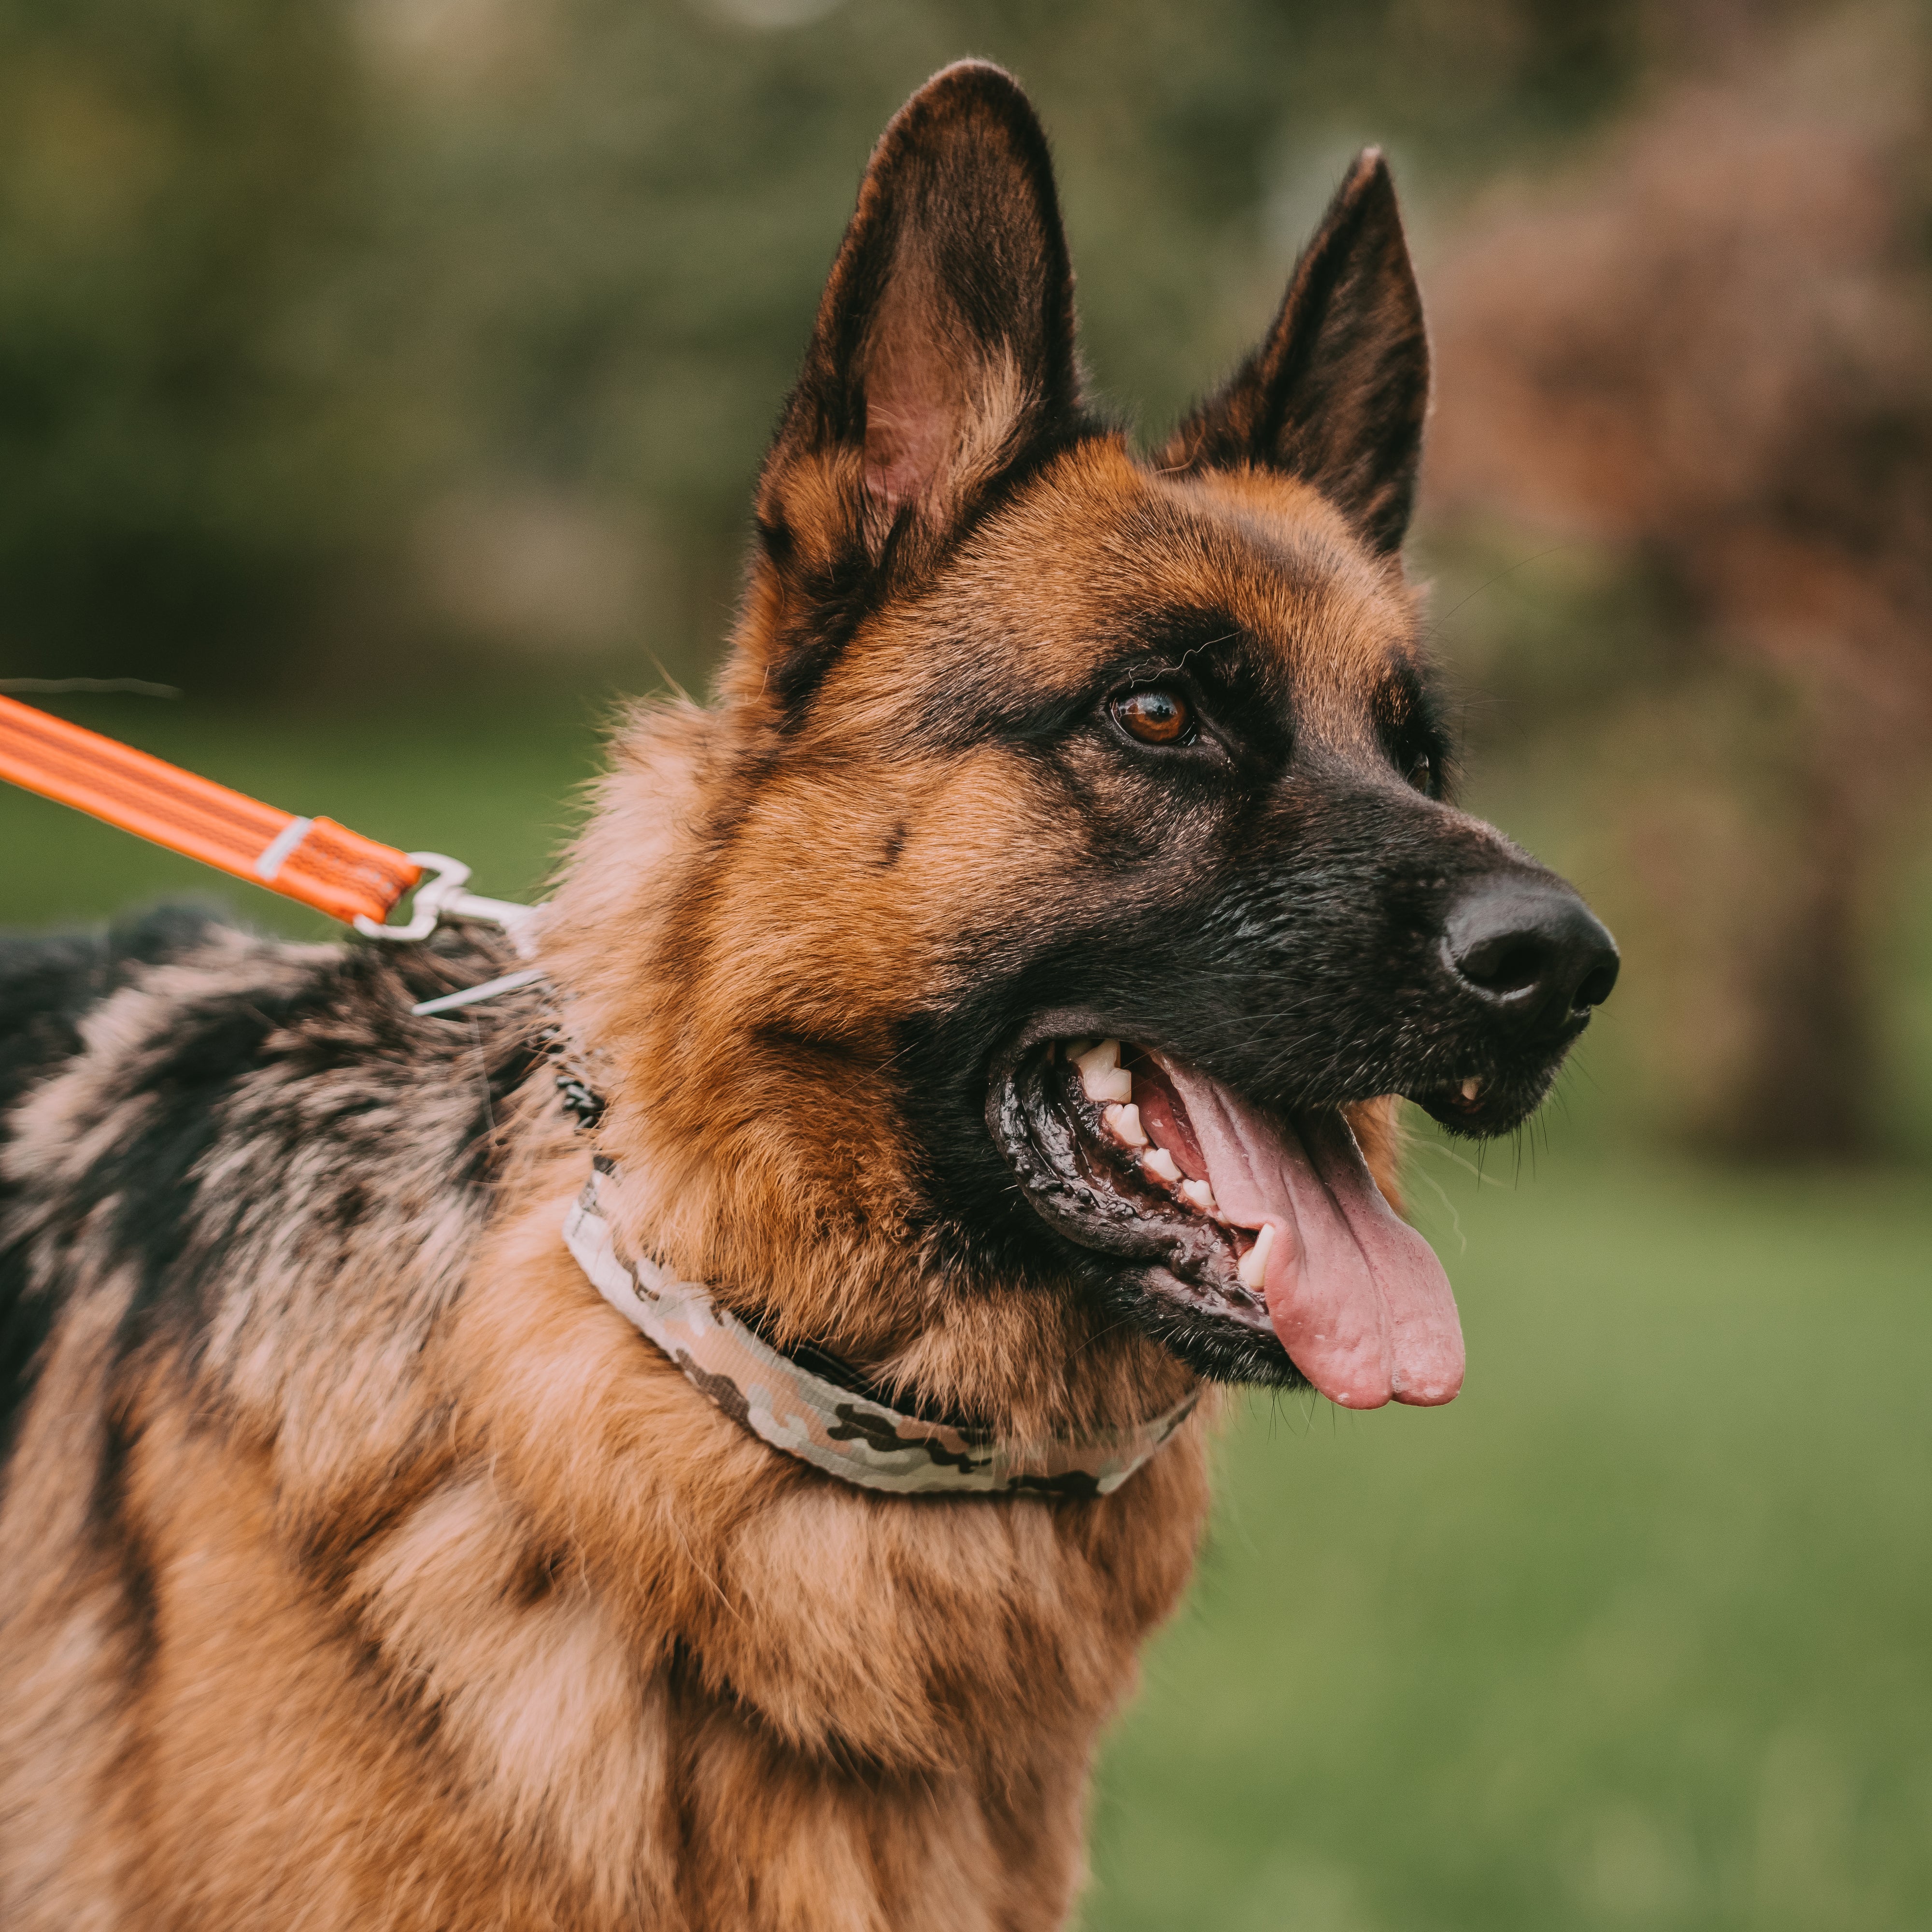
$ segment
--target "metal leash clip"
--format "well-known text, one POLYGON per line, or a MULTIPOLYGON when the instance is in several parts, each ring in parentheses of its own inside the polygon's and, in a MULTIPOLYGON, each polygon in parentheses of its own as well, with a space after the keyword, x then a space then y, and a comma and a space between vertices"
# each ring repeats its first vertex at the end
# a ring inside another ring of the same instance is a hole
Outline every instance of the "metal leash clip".
POLYGON ((406 854, 410 862, 432 876, 415 887, 412 918, 404 925, 382 924, 360 914, 352 920, 353 928, 366 938, 403 943, 420 941, 430 935, 446 920, 494 924, 507 932, 521 952, 530 950, 527 929, 537 908, 476 895, 464 890, 472 872, 470 866, 446 855, 418 850, 406 854))
MULTIPOLYGON (((538 908, 477 895, 465 890, 472 869, 463 862, 439 853, 418 851, 406 856, 428 877, 415 889, 412 918, 404 925, 383 924, 359 915, 352 922, 355 930, 369 939, 412 944, 427 938, 444 922, 492 924, 506 932, 520 954, 529 958, 535 949, 532 924, 538 908)), ((530 967, 411 1006, 413 1016, 428 1016, 460 1009, 537 982, 545 976, 541 968, 530 967)))

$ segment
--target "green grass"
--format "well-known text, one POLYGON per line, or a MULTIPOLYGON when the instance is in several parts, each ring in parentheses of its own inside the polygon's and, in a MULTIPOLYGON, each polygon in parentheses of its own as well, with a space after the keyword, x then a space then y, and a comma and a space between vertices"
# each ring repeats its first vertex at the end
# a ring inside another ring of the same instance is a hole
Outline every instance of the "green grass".
POLYGON ((1544 1157, 1541 1178, 1482 1190, 1426 1151, 1420 1165, 1448 1180, 1467 1252, 1441 1204, 1426 1218, 1456 1281, 1470 1347, 1468 1384, 1451 1408, 1362 1415, 1252 1399, 1225 1442, 1220 1506, 1196 1591, 1149 1656, 1144 1690, 1113 1737, 1102 1768, 1088 1932, 1203 1926, 1228 1932, 1367 1932, 1367 1928, 1907 1928, 1932 1924, 1932 1439, 1924 1384, 1932 1349, 1932 1192, 1923 1180, 1732 1180, 1544 1157))
MULTIPOLYGON (((1144 1691, 1111 1739, 1100 1776, 1088 1932, 1408 1932, 1616 1928, 1902 1928, 1932 1925, 1932 1192, 1924 1178, 1736 1180, 1618 1164, 1615 1095, 1582 1078, 1553 1118, 1538 1176, 1480 1189, 1437 1147, 1418 1155, 1418 1204, 1456 1281, 1471 1347, 1468 1389, 1449 1410, 1354 1416, 1298 1402, 1251 1401, 1225 1440, 1220 1506, 1196 1590, 1149 1657, 1144 1691)), ((516 898, 537 891, 596 757, 589 706, 346 726, 297 716, 226 718, 181 706, 98 700, 63 706, 72 716, 292 809, 324 812, 376 837, 470 858, 481 890, 516 898)), ((196 893, 286 932, 333 930, 287 903, 0 785, 0 925, 87 921, 128 904, 196 893)))

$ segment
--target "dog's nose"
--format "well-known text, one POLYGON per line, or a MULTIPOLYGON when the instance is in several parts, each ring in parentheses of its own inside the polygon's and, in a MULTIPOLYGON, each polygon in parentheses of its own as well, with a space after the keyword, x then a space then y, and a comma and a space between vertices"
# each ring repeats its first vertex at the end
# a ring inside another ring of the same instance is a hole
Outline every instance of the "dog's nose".
POLYGON ((1456 904, 1445 926, 1444 946, 1448 963, 1462 983, 1520 1032, 1553 1034, 1562 1031, 1608 998, 1618 976, 1620 957, 1610 934, 1576 894, 1559 881, 1502 875, 1480 880, 1456 904))

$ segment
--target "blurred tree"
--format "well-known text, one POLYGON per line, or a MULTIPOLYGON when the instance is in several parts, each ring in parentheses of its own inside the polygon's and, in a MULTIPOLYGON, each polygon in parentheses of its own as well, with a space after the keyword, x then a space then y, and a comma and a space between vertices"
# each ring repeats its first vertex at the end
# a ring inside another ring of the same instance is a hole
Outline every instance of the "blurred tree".
MULTIPOLYGON (((1622 547, 1652 588, 1648 644, 1586 674, 1588 704, 1544 713, 1577 750, 1613 738, 1615 796, 1604 817, 1677 947, 1649 990, 1649 1034, 1670 1060, 1685 1125, 1700 1138, 1755 1155, 1852 1155, 1871 1150, 1887 1109, 1874 956, 1881 908, 1932 771, 1932 283, 1925 244, 1932 230, 1932 76, 1922 26, 1891 11, 1851 13, 1670 94, 1586 167, 1558 185, 1498 198, 1450 248, 1432 290, 1443 382, 1430 476, 1436 512, 1512 514, 1520 525, 1622 547)), ((1551 638, 1539 656, 1560 665, 1566 647, 1551 638)))
POLYGON ((578 677, 653 652, 686 679, 701 678, 733 598, 750 478, 786 388, 865 155, 890 112, 932 68, 968 52, 1002 58, 1023 73, 1057 134, 1098 374, 1106 390, 1170 416, 1261 327, 1301 235, 1353 142, 1378 136, 1414 155, 1411 195, 1424 207, 1511 156, 1560 147, 1637 84, 1652 38, 1636 0, 1580 9, 1552 0, 1073 0, 1050 8, 997 0, 138 0, 0 1, 0 646, 13 666, 303 686, 355 668, 360 686, 481 671, 512 645, 578 653, 578 677))
POLYGON ((361 140, 354 50, 338 10, 315 0, 8 0, 0 8, 0 662, 21 670, 191 678, 216 665, 260 681, 268 653, 300 627, 355 527, 340 512, 360 488, 361 454, 344 427, 312 303, 345 260, 344 200, 361 140))
POLYGON ((530 604, 522 627, 539 640, 561 608, 554 590, 510 582, 502 561, 574 525, 583 562, 627 541, 643 559, 626 600, 595 588, 618 572, 579 570, 574 587, 688 677, 709 658, 734 594, 750 478, 792 373, 866 154, 897 103, 933 68, 968 52, 1000 58, 1022 74, 1056 135, 1094 359, 1102 388, 1168 417, 1245 348, 1278 296, 1290 258, 1354 142, 1381 135, 1430 156, 1445 178, 1474 178, 1504 154, 1562 142, 1625 95, 1642 70, 1645 42, 1633 4, 1580 10, 1542 0, 1304 0, 1286 5, 1257 0, 1075 0, 1048 8, 1003 0, 848 0, 846 4, 566 0, 537 10, 490 0, 422 0, 382 14, 375 58, 388 80, 400 241, 386 255, 397 328, 381 332, 440 462, 424 484, 445 616, 467 625, 530 604))

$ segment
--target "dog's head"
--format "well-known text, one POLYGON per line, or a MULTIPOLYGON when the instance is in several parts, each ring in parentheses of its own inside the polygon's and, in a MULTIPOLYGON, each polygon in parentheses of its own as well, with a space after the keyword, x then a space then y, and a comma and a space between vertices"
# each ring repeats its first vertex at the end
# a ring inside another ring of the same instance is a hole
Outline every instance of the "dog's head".
POLYGON ((1525 1120, 1617 973, 1611 940, 1571 890, 1444 796, 1451 754, 1398 558, 1415 484, 1428 386, 1425 328, 1388 170, 1372 151, 1357 160, 1300 260, 1267 340, 1150 461, 1081 404, 1070 268, 1043 134, 1012 79, 972 63, 941 73, 895 118, 873 157, 758 493, 758 544, 686 870, 668 906, 680 1020, 650 1050, 708 1079, 711 1157, 767 1182, 800 1230, 886 1229, 956 1275, 1076 1284, 1211 1376, 1315 1384, 1341 1402, 1446 1401, 1461 1379, 1460 1330, 1434 1257, 1389 1209, 1363 1157, 1386 1155, 1380 1104, 1407 1095, 1457 1133, 1491 1136, 1525 1120))

